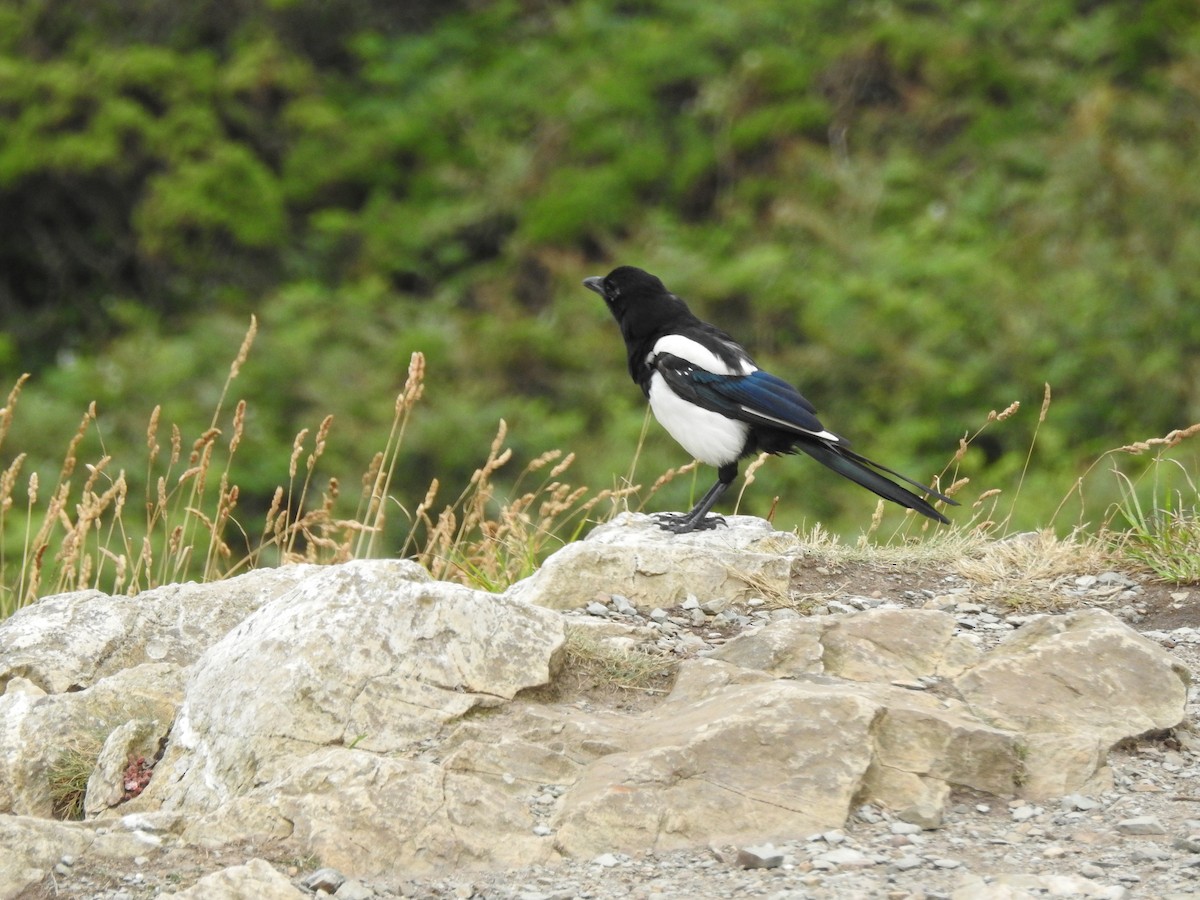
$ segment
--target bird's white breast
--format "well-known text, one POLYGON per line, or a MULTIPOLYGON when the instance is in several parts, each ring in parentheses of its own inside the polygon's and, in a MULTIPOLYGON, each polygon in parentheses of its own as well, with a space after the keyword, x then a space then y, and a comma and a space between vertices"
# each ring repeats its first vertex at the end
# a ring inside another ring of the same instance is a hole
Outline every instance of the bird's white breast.
POLYGON ((681 446, 695 458, 717 468, 740 458, 750 430, 748 424, 699 407, 674 393, 660 373, 655 372, 650 379, 649 402, 656 419, 681 446))

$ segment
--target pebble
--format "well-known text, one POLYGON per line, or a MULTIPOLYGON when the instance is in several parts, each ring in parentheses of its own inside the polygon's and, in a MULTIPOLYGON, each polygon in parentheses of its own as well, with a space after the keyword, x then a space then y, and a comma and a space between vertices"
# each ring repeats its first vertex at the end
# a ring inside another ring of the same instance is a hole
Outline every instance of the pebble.
POLYGON ((326 867, 315 871, 301 881, 302 886, 313 892, 322 892, 333 895, 342 885, 346 881, 346 877, 336 869, 326 867))
POLYGON ((772 843, 742 848, 738 851, 736 859, 738 865, 745 869, 767 869, 782 866, 784 859, 784 854, 776 849, 772 843))
POLYGON ((1088 811, 1097 808, 1100 804, 1093 798, 1078 794, 1072 794, 1062 798, 1061 803, 1064 809, 1068 809, 1080 811, 1088 811))
POLYGON ((1154 816, 1140 816, 1132 818, 1125 819, 1118 822, 1116 826, 1118 832, 1127 835, 1161 835, 1166 833, 1164 826, 1154 816))
POLYGON ((874 860, 868 857, 861 851, 851 847, 839 847, 817 855, 814 860, 814 865, 821 864, 828 867, 851 868, 867 867, 875 865, 874 860))
POLYGON ((370 900, 377 894, 361 882, 354 879, 347 879, 334 893, 335 900, 370 900))

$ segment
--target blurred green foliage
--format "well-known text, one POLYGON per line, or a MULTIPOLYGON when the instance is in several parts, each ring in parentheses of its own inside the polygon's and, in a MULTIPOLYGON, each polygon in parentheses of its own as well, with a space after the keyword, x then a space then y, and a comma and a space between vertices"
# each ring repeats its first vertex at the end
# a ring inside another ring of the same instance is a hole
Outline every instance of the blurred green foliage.
MULTIPOLYGON (((169 5, 124 0, 33 0, 0 8, 0 376, 34 372, 0 462, 27 450, 27 470, 53 468, 84 407, 96 399, 107 452, 141 448, 152 407, 193 435, 204 428, 250 313, 258 315, 261 335, 235 391, 251 405, 237 472, 244 511, 266 506, 300 429, 336 414, 323 466, 351 483, 383 441, 411 350, 427 353, 430 379, 395 492, 416 502, 432 476, 459 485, 482 458, 499 417, 508 419, 518 460, 552 447, 578 451, 573 480, 605 488, 626 472, 644 418, 614 323, 578 280, 627 262, 656 272, 703 315, 735 331, 770 369, 794 381, 862 451, 918 478, 935 474, 990 411, 1020 399, 1024 410, 976 442, 962 463, 968 502, 986 488, 1014 489, 1034 432, 1045 381, 1056 391, 1013 524, 1045 525, 1083 468, 1103 450, 1200 421, 1200 7, 1191 0, 986 2, 625 0, 363 3, 344 0, 256 0, 169 5)), ((742 509, 764 514, 779 493, 781 526, 819 519, 853 534, 869 519, 873 500, 806 461, 775 461, 761 472, 742 509)), ((644 480, 685 459, 664 434, 653 430, 638 467, 644 480)), ((686 505, 692 485, 672 485, 664 500, 686 505)), ((1095 487, 1099 510, 1119 492, 1116 484, 1095 487)))

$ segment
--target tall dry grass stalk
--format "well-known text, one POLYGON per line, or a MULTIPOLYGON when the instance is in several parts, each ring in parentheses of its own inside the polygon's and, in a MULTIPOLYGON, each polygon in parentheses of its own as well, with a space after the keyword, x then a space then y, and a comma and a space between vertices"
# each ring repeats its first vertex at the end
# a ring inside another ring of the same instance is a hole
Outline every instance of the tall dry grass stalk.
MULTIPOLYGON (((299 562, 332 563, 396 551, 384 541, 400 530, 400 551, 421 561, 438 577, 497 589, 532 571, 548 552, 577 537, 590 517, 608 517, 628 506, 628 498, 641 489, 635 483, 596 493, 563 480, 575 457, 554 449, 525 465, 507 496, 497 486, 497 475, 512 462, 503 420, 482 465, 454 501, 435 511, 442 485, 435 479, 411 514, 392 494, 407 429, 425 389, 425 356, 413 352, 385 445, 368 463, 354 516, 340 516, 341 486, 335 477, 319 488, 319 464, 335 421, 331 415, 295 436, 285 483, 277 485, 257 536, 237 517, 243 492, 236 482, 235 457, 246 433, 247 402, 239 399, 230 415, 224 408, 258 331, 253 317, 223 386, 208 427, 189 442, 177 425, 163 423, 161 405, 152 410, 146 427, 144 474, 132 480, 105 450, 94 403, 88 407, 69 443, 57 478, 48 490, 36 471, 29 473, 24 503, 17 505, 16 492, 28 458, 19 453, 0 474, 0 529, 23 528, 19 540, 0 541, 0 547, 20 544, 20 562, 0 557, 0 618, 49 591, 61 592, 90 587, 113 593, 133 593, 189 578, 208 581, 230 576, 257 566, 299 562), (99 440, 102 454, 92 463, 81 459, 81 446, 90 434, 99 440), (407 520, 389 529, 391 510, 398 510, 407 520)), ((0 415, 0 448, 9 431, 26 375, 15 384, 0 415)), ((694 468, 691 464, 669 472, 654 483, 650 495, 673 478, 694 468)))
POLYGON ((590 492, 586 486, 573 486, 561 479, 575 460, 574 454, 563 455, 561 450, 549 451, 529 462, 518 475, 510 499, 498 499, 494 476, 512 460, 512 449, 505 447, 507 423, 501 420, 483 464, 476 469, 463 493, 434 516, 432 512, 441 486, 435 479, 412 514, 412 526, 402 554, 411 554, 437 578, 458 581, 489 589, 499 589, 532 572, 548 552, 576 538, 595 509, 605 504, 610 517, 638 487, 632 486, 590 492), (544 471, 540 481, 530 489, 524 485, 544 471))

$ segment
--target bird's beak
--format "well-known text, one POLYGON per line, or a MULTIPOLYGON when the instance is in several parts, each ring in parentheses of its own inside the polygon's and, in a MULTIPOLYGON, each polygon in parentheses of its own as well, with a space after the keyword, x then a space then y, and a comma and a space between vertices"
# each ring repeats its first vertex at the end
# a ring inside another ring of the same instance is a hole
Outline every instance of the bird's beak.
POLYGON ((604 297, 605 293, 603 285, 604 278, 601 276, 591 276, 583 280, 583 285, 587 288, 604 297))

